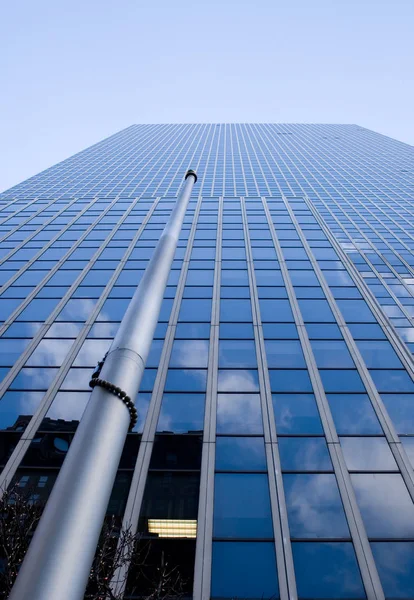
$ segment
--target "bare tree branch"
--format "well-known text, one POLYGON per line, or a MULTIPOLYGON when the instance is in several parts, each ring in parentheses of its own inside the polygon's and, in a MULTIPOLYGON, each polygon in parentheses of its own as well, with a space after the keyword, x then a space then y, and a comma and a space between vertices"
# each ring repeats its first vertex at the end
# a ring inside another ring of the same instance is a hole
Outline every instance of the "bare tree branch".
MULTIPOLYGON (((176 566, 170 566, 163 553, 158 563, 150 565, 151 541, 142 539, 140 534, 134 534, 131 529, 121 530, 115 517, 111 517, 106 519, 103 527, 89 578, 85 599, 90 600, 122 600, 125 591, 116 592, 110 584, 115 574, 122 566, 128 568, 120 571, 126 573, 119 589, 124 590, 128 577, 128 593, 149 600, 166 600, 172 598, 176 599, 183 596, 184 583, 176 566)), ((0 598, 7 598, 11 590, 43 510, 43 506, 34 490, 20 488, 16 484, 4 492, 0 502, 0 598)))

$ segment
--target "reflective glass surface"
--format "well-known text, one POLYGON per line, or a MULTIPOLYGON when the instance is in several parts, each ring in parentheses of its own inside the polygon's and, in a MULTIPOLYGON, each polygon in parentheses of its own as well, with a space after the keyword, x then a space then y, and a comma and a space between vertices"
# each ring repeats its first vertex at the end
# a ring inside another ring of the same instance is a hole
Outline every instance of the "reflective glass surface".
POLYGON ((387 598, 401 598, 408 599, 414 597, 414 542, 372 542, 371 547, 384 591, 387 598))
POLYGON ((217 542, 213 542, 211 594, 213 598, 271 598, 279 596, 274 545, 273 542, 217 542), (251 577, 253 572, 255 576, 251 577))
POLYGON ((266 471, 266 462, 264 442, 263 438, 257 437, 218 437, 216 441, 216 470, 231 471, 266 471))
POLYGON ((204 394, 180 394, 163 394, 161 409, 157 427, 157 432, 164 432, 185 433, 195 431, 201 431, 203 427, 205 398, 204 394))
POLYGON ((292 547, 299 598, 311 599, 362 599, 366 597, 353 546, 348 542, 293 542, 292 547))
POLYGON ((382 429, 369 398, 367 394, 327 394, 328 401, 338 434, 348 435, 357 434, 361 435, 378 434, 382 434, 382 429))
POLYGON ((385 438, 353 437, 342 437, 341 444, 347 467, 350 471, 394 471, 398 470, 397 465, 391 451, 388 443, 385 438))
POLYGON ((291 538, 349 538, 349 532, 337 484, 334 475, 328 474, 285 474, 283 477, 291 538))
POLYGON ((219 394, 217 401, 217 433, 228 434, 259 434, 263 433, 263 426, 260 399, 260 396, 256 394, 219 394))
POLYGON ((313 394, 273 394, 272 396, 276 425, 278 433, 282 434, 320 434, 323 432, 319 414, 313 394))
POLYGON ((278 441, 279 447, 280 458, 282 470, 287 471, 332 471, 333 469, 327 445, 323 438, 290 437, 292 438, 280 437, 278 441))
POLYGON ((414 536, 414 505, 400 474, 353 474, 351 477, 358 503, 369 538, 410 538, 414 536))
POLYGON ((273 529, 271 517, 269 490, 267 475, 257 474, 249 474, 217 473, 215 477, 214 506, 214 515, 213 536, 223 538, 273 538, 273 529))

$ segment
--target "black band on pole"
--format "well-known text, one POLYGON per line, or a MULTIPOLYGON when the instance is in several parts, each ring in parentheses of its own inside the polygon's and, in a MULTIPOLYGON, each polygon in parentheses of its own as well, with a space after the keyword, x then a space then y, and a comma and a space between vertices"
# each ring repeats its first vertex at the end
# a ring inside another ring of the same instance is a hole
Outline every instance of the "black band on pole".
POLYGON ((130 397, 122 390, 118 387, 103 379, 97 378, 92 378, 89 383, 89 385, 92 389, 97 386, 101 387, 105 389, 120 399, 124 403, 128 410, 130 415, 130 422, 129 431, 132 431, 133 427, 136 425, 138 416, 137 410, 130 397))
POLYGON ((194 176, 195 180, 196 183, 197 179, 197 175, 195 171, 191 169, 190 169, 186 172, 185 179, 187 179, 190 175, 194 176))

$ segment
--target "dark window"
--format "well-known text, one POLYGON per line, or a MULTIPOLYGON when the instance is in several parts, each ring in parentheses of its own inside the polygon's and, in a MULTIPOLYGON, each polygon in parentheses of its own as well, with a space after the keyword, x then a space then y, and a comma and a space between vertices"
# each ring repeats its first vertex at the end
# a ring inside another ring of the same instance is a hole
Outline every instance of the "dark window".
POLYGON ((254 599, 279 597, 274 542, 221 542, 215 541, 213 545, 212 564, 212 587, 211 592, 212 598, 250 598, 254 599))
POLYGON ((204 394, 164 394, 162 401, 161 410, 158 422, 157 431, 160 432, 165 431, 177 433, 187 433, 193 431, 201 431, 203 427, 205 398, 204 394))
POLYGON ((386 598, 410 599, 414 598, 414 542, 372 542, 371 546, 374 557, 386 598))
POLYGON ((320 599, 324 598, 349 600, 354 599, 362 600, 366 597, 353 546, 351 542, 293 542, 292 547, 299 599, 320 599))
POLYGON ((214 537, 231 538, 273 538, 273 529, 271 515, 269 489, 267 475, 263 474, 249 474, 217 473, 215 477, 214 506, 214 518, 213 533, 214 537))

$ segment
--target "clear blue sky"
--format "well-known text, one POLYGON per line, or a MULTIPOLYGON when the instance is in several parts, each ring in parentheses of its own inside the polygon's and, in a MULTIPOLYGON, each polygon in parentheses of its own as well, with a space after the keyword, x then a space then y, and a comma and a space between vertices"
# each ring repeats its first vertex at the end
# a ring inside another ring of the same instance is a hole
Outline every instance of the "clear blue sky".
POLYGON ((5 189, 133 123, 182 122, 308 122, 357 123, 414 145, 414 0, 196 0, 192 2, 176 0, 20 0, 15 2, 3 2, 0 11, 0 138, 1 142, 0 190, 5 189))

